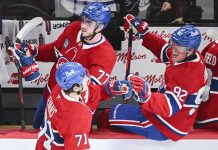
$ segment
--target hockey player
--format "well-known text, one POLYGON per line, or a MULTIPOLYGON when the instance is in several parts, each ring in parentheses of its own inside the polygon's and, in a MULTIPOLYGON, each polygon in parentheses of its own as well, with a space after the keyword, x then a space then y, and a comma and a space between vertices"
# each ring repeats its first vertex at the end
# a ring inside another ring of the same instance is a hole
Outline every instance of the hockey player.
POLYGON ((203 49, 202 54, 204 57, 208 73, 208 80, 207 87, 204 94, 203 98, 203 102, 200 104, 198 114, 196 120, 196 127, 199 128, 214 129, 218 129, 218 110, 217 108, 218 104, 217 99, 218 101, 218 40, 217 40, 210 43, 203 49))
POLYGON ((132 26, 135 37, 143 40, 142 45, 153 52, 163 63, 166 63, 166 68, 164 78, 164 82, 157 93, 151 92, 149 87, 145 80, 141 77, 133 75, 128 76, 133 87, 135 100, 139 102, 140 106, 135 105, 119 104, 111 108, 109 115, 109 119, 110 125, 130 132, 142 135, 149 139, 158 140, 165 140, 169 139, 176 141, 187 135, 192 128, 197 114, 197 108, 201 101, 201 97, 205 87, 207 74, 203 58, 197 50, 201 41, 201 34, 198 29, 191 25, 186 25, 179 28, 172 33, 171 41, 167 42, 156 35, 148 32, 149 28, 147 23, 129 14, 124 17, 126 22, 124 28, 127 31, 132 26))
MULTIPOLYGON (((39 128, 43 119, 46 102, 45 102, 50 92, 56 84, 55 77, 55 73, 56 69, 61 63, 69 61, 79 62, 80 63, 89 70, 91 76, 91 81, 95 84, 101 85, 106 83, 109 78, 116 60, 116 54, 112 46, 107 39, 103 36, 101 32, 106 28, 110 20, 111 14, 110 10, 107 6, 100 3, 91 3, 84 8, 81 15, 81 21, 77 21, 73 22, 69 25, 59 37, 58 39, 51 43, 34 48, 32 46, 28 45, 30 51, 37 61, 48 62, 55 62, 50 72, 50 76, 48 81, 43 91, 43 95, 34 117, 33 126, 35 128, 39 128)), ((98 104, 91 104, 92 110, 93 111, 97 108, 98 104)))
POLYGON ((49 96, 48 96, 45 114, 43 127, 38 135, 38 140, 36 146, 36 150, 42 150, 46 149, 53 150, 82 150, 90 148, 89 144, 88 137, 90 131, 92 118, 92 110, 86 105, 86 101, 98 101, 104 99, 109 99, 111 96, 122 95, 127 98, 131 96, 132 90, 130 82, 126 81, 114 81, 108 82, 105 86, 89 84, 89 76, 88 72, 81 64, 74 62, 67 62, 62 65, 57 69, 56 74, 57 85, 53 88, 49 96))

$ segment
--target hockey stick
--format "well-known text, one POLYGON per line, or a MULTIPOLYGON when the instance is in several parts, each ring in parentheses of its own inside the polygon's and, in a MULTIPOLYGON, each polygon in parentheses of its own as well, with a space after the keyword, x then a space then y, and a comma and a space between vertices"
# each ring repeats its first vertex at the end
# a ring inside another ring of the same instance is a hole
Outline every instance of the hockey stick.
POLYGON ((43 21, 44 20, 40 17, 36 17, 31 20, 26 24, 24 26, 18 33, 16 36, 16 42, 22 43, 21 42, 21 41, 25 36, 30 31, 38 25, 42 23, 43 21))
MULTIPOLYGON (((132 56, 132 45, 133 35, 133 31, 131 28, 129 31, 128 46, 127 56, 126 69, 125 79, 128 80, 128 76, 130 73, 130 68, 132 56)), ((125 101, 124 99, 124 104, 127 104, 129 100, 130 99, 126 99, 125 101)))
MULTIPOLYGON (((24 26, 18 33, 16 36, 16 43, 22 43, 22 41, 26 34, 28 33, 34 28, 38 25, 42 23, 43 21, 44 20, 40 17, 36 17, 31 20, 25 25, 24 26)), ((19 86, 18 84, 19 88, 19 95, 20 105, 21 121, 21 128, 24 129, 25 129, 25 125, 24 110, 24 103, 23 90, 23 86, 21 73, 19 69, 18 70, 18 76, 19 86)))
POLYGON ((218 31, 213 29, 210 29, 206 31, 206 35, 210 37, 215 40, 218 40, 218 31))

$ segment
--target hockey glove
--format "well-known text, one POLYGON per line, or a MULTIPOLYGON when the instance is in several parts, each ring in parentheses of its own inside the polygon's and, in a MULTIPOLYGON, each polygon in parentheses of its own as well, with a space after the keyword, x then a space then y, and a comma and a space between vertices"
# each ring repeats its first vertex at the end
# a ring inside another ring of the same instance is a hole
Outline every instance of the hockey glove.
POLYGON ((25 55, 21 52, 17 50, 15 50, 15 52, 18 57, 18 59, 16 59, 15 64, 20 71, 22 75, 23 78, 25 78, 25 81, 30 81, 30 82, 35 80, 39 78, 40 77, 39 68, 35 61, 34 60, 32 56, 29 57, 25 55))
POLYGON ((13 44, 10 48, 9 46, 7 51, 9 56, 9 57, 11 61, 15 62, 15 59, 19 59, 16 57, 18 57, 15 52, 15 50, 18 51, 24 55, 28 56, 29 57, 31 56, 36 57, 38 53, 38 49, 32 44, 26 45, 28 44, 24 44, 17 43, 13 44))
POLYGON ((112 81, 108 82, 105 86, 106 86, 106 93, 107 91, 108 95, 113 96, 119 95, 123 95, 124 99, 129 99, 132 95, 133 92, 132 87, 130 82, 126 80, 122 80, 124 81, 112 81))
POLYGON ((143 39, 144 35, 148 32, 149 26, 147 23, 138 18, 137 18, 130 14, 127 14, 124 18, 124 29, 125 33, 127 33, 128 34, 131 27, 133 29, 133 33, 136 39, 143 39))
POLYGON ((146 81, 141 77, 133 75, 134 74, 130 74, 128 77, 128 79, 131 83, 133 88, 134 94, 134 99, 139 102, 142 103, 146 102, 150 98, 151 94, 150 88, 146 81))
POLYGON ((15 63, 18 57, 18 55, 16 58, 15 54, 16 56, 15 50, 13 46, 12 46, 8 47, 8 49, 6 51, 9 57, 10 61, 14 62, 15 63))

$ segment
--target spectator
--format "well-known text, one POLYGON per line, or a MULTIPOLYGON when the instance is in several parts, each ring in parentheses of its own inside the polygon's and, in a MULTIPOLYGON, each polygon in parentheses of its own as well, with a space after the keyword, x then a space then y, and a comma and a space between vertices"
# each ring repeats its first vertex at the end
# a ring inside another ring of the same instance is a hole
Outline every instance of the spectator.
POLYGON ((171 10, 172 6, 173 0, 137 0, 139 1, 131 0, 121 0, 118 2, 120 6, 120 11, 118 8, 118 16, 120 16, 122 17, 129 13, 134 15, 141 19, 154 20, 156 20, 160 18, 162 14, 162 12, 166 12, 170 10, 171 10))
POLYGON ((15 17, 16 17, 16 19, 20 18, 21 19, 29 19, 34 17, 38 17, 38 16, 49 19, 54 17, 54 1, 52 0, 45 0, 47 1, 41 0, 36 1, 34 0, 3 0, 4 5, 3 12, 3 16, 8 18, 15 17), (31 13, 28 12, 32 11, 31 12, 31 13))
POLYGON ((158 21, 165 20, 169 20, 171 18, 172 14, 172 7, 174 0, 150 0, 150 6, 148 8, 146 15, 146 19, 157 22, 158 21))
POLYGON ((172 19, 171 23, 184 23, 184 21, 188 20, 192 20, 197 21, 201 19, 203 10, 202 9, 201 7, 196 5, 196 0, 174 0, 172 4, 172 19))
POLYGON ((84 7, 85 6, 93 2, 101 2, 103 4, 107 5, 110 9, 112 13, 115 13, 116 11, 116 5, 114 0, 85 0, 87 1, 81 0, 55 0, 55 16, 58 17, 70 17, 74 16, 75 19, 78 19, 80 15, 81 14, 84 7))

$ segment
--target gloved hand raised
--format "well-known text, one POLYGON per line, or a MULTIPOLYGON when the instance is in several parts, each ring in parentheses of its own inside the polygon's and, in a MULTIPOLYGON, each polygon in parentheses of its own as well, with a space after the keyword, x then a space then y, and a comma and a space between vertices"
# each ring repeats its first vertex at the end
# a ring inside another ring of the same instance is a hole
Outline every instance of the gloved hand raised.
POLYGON ((135 100, 141 102, 139 103, 143 103, 150 99, 151 93, 150 88, 146 81, 142 78, 142 77, 131 74, 128 77, 128 82, 129 80, 132 85, 134 93, 135 94, 134 97, 135 100))
POLYGON ((26 45, 28 44, 24 44, 16 43, 12 45, 13 46, 8 47, 7 52, 11 61, 16 62, 14 61, 19 59, 15 52, 15 50, 18 51, 24 55, 28 56, 29 57, 31 56, 36 57, 38 53, 38 49, 32 44, 26 45))
POLYGON ((124 30, 126 34, 127 32, 127 35, 131 27, 133 29, 133 33, 136 39, 143 39, 144 35, 148 32, 149 26, 147 23, 138 18, 137 18, 130 14, 127 14, 124 18, 124 30))
POLYGON ((39 78, 40 77, 39 68, 37 64, 35 62, 30 49, 29 49, 30 47, 25 44, 23 44, 15 43, 14 47, 9 47, 8 49, 8 53, 11 60, 11 61, 15 62, 16 67, 20 70, 21 73, 23 78, 25 78, 25 81, 33 81, 39 78))
POLYGON ((119 95, 123 95, 123 96, 125 100, 130 98, 131 97, 133 92, 131 83, 129 81, 125 80, 121 81, 112 81, 108 82, 105 86, 106 86, 106 93, 107 91, 108 95, 113 96, 119 95))

